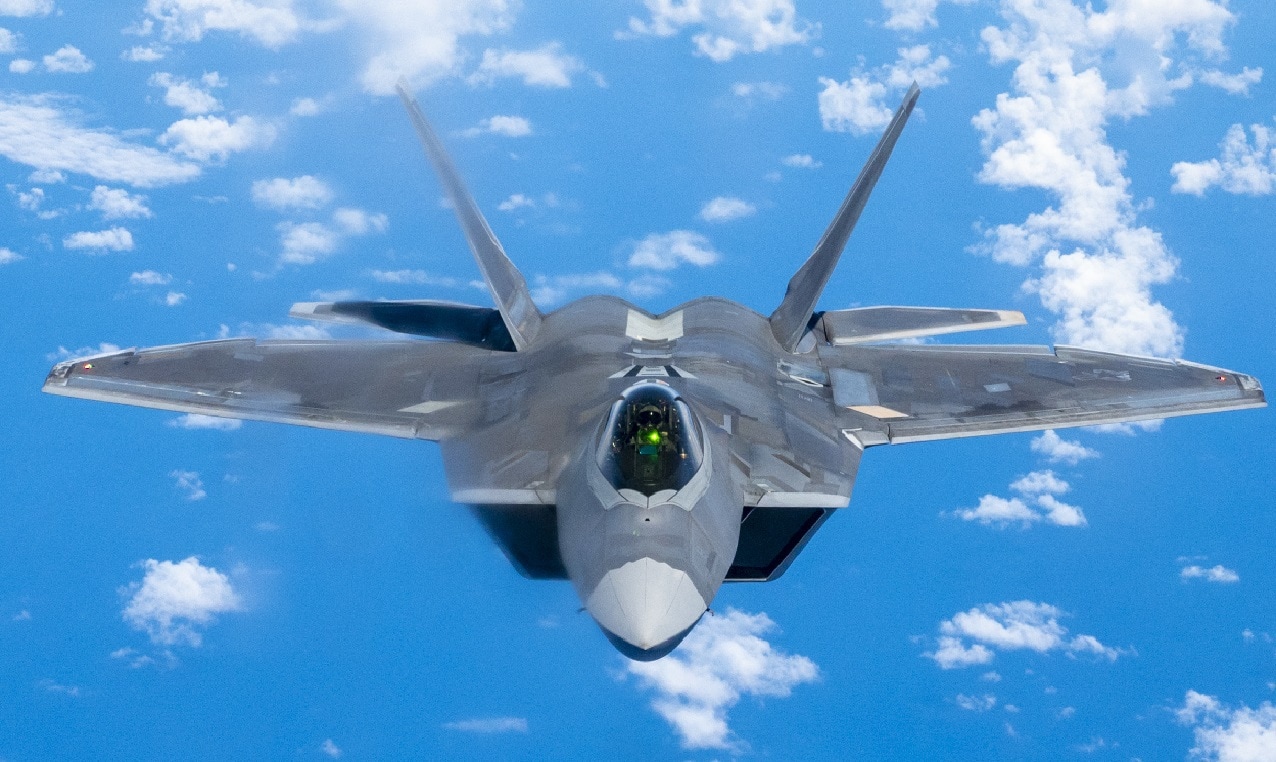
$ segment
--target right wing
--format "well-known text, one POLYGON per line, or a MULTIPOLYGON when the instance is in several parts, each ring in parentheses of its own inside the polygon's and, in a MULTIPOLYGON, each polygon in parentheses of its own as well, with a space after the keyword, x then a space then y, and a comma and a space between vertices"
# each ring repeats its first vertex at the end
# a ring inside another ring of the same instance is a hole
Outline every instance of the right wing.
POLYGON ((435 440, 463 431, 474 414, 479 358, 488 353, 463 345, 421 341, 359 342, 232 339, 123 351, 58 363, 46 378, 43 391, 59 395, 221 417, 260 420, 403 437, 435 440))
POLYGON ((833 347, 825 345, 818 350, 828 370, 835 403, 841 411, 841 426, 862 444, 899 443, 1019 431, 1124 422, 1265 406, 1265 396, 1256 378, 1228 370, 1188 362, 1108 353, 1063 346, 1052 349, 1042 346, 887 346, 833 347))

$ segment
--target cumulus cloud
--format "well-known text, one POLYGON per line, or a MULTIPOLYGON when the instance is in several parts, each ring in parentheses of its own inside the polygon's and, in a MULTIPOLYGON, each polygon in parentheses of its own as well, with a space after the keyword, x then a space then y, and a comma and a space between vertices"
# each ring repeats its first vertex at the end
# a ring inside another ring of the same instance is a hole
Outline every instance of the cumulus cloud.
POLYGON ((69 249, 85 249, 92 253, 99 253, 109 251, 133 251, 134 243, 131 232, 127 229, 119 227, 114 227, 109 229, 100 231, 86 231, 73 233, 63 239, 63 247, 69 249))
POLYGON ((27 74, 34 70, 36 65, 34 61, 27 59, 13 59, 9 64, 8 68, 11 73, 20 74, 27 74))
POLYGON ((718 196, 712 199, 703 206, 699 213, 699 217, 706 222, 717 223, 730 221, 750 216, 756 213, 756 206, 738 198, 718 196))
POLYGON ((86 73, 94 69, 94 63, 90 60, 75 46, 68 44, 60 48, 52 54, 44 56, 42 61, 46 70, 53 73, 86 73))
POLYGON ((327 739, 320 745, 320 751, 330 758, 337 759, 341 757, 343 752, 333 741, 332 739, 327 739))
POLYGON ((480 121, 478 125, 464 130, 461 134, 466 137, 474 137, 485 134, 492 134, 510 137, 522 137, 532 134, 532 127, 529 120, 520 116, 498 115, 480 121))
POLYGON ((166 51, 159 46, 153 45, 146 46, 134 46, 125 51, 121 54, 121 58, 126 61, 141 63, 152 63, 161 60, 165 57, 166 51))
POLYGON ((1184 566, 1180 571, 1180 577, 1185 582, 1194 579, 1203 579, 1210 582, 1226 584, 1235 583, 1241 579, 1235 570, 1220 565, 1216 565, 1210 568, 1205 568, 1199 565, 1193 564, 1184 566))
POLYGON ((133 144, 110 131, 85 128, 77 125, 78 115, 60 108, 57 100, 50 96, 0 95, 0 154, 15 162, 46 171, 60 170, 85 174, 105 182, 122 182, 136 186, 149 187, 193 180, 201 173, 198 165, 165 154, 153 148, 133 144))
POLYGON ((140 286, 167 285, 172 282, 172 276, 152 270, 131 273, 129 280, 130 284, 140 286))
POLYGON ((201 630, 214 622, 216 615, 240 610, 242 602, 231 586, 229 578, 214 568, 203 565, 193 556, 178 562, 147 559, 140 563, 145 572, 141 582, 132 584, 120 592, 130 597, 123 611, 123 619, 136 629, 147 633, 153 643, 164 646, 187 645, 198 648, 202 642, 201 630))
POLYGON ((1072 656, 1088 654, 1114 662, 1124 651, 1102 645, 1094 636, 1082 634, 1070 636, 1068 629, 1058 622, 1067 614, 1052 605, 1024 600, 995 604, 985 604, 957 614, 940 624, 936 650, 922 655, 934 660, 944 670, 990 663, 998 651, 1029 650, 1043 654, 1059 651, 1072 656))
POLYGON ((164 304, 169 307, 175 307, 185 302, 188 298, 186 294, 184 293, 173 291, 169 291, 164 298, 164 304))
POLYGON ((530 291, 533 300, 542 307, 549 307, 563 302, 575 292, 595 293, 601 291, 621 293, 638 298, 653 296, 662 292, 668 288, 669 282, 660 276, 644 275, 627 279, 606 271, 601 272, 550 275, 538 274, 532 279, 530 291))
POLYGON ((460 288, 466 285, 464 281, 452 277, 436 275, 420 269, 404 269, 390 271, 373 269, 367 274, 374 280, 381 283, 440 286, 448 288, 460 288))
POLYGON ((1202 197, 1210 188, 1218 186, 1228 193, 1256 196, 1269 195, 1276 190, 1276 143, 1272 139, 1272 130, 1261 124, 1250 125, 1254 140, 1251 144, 1242 125, 1233 123, 1220 145, 1221 157, 1200 162, 1177 162, 1170 168, 1175 180, 1172 191, 1176 193, 1188 193, 1202 197))
POLYGON ((1009 488, 1020 495, 1009 499, 989 494, 983 496, 975 508, 955 511, 954 515, 963 520, 1004 528, 1016 522, 1024 529, 1041 520, 1059 526, 1085 526, 1087 522, 1080 508, 1060 501, 1056 496, 1068 492, 1071 485, 1055 475, 1052 470, 1031 472, 1012 483, 1009 488))
POLYGON ((284 178, 264 179, 253 182, 251 192, 254 203, 280 211, 295 209, 318 209, 330 203, 333 197, 332 189, 321 180, 311 175, 303 175, 292 179, 284 178))
POLYGON ((585 71, 585 66, 579 58, 563 53, 561 43, 551 42, 537 49, 531 50, 488 49, 484 52, 478 68, 468 79, 468 83, 478 85, 482 84, 491 85, 499 78, 521 78, 525 85, 548 88, 567 88, 571 86, 573 75, 585 71))
POLYGON ((1032 440, 1030 446, 1032 452, 1042 455, 1051 463, 1064 463, 1075 466, 1083 460, 1099 457, 1100 453, 1094 449, 1083 446, 1079 441, 1062 439, 1054 430, 1047 430, 1032 440))
POLYGON ((731 91, 734 96, 748 100, 759 99, 771 101, 778 100, 789 92, 789 87, 781 83, 766 81, 758 81, 756 82, 737 82, 732 84, 731 91))
POLYGON ((307 117, 316 116, 324 110, 324 105, 317 99, 310 97, 302 97, 293 100, 289 110, 290 115, 301 117, 307 117))
POLYGON ((818 667, 808 657, 786 654, 762 638, 776 626, 764 613, 754 614, 729 609, 723 614, 707 617, 671 655, 652 662, 627 661, 626 668, 646 687, 655 691, 652 708, 672 725, 687 749, 736 749, 738 745, 727 723, 727 712, 745 695, 760 697, 787 697, 796 686, 816 680, 819 675, 818 667))
POLYGON ((462 56, 458 39, 470 35, 491 35, 508 29, 513 23, 517 5, 507 0, 423 0, 406 4, 398 0, 334 0, 353 24, 363 32, 370 50, 376 51, 364 67, 361 78, 364 89, 376 94, 393 94, 396 81, 404 77, 418 88, 454 72, 462 56))
POLYGON ((300 222, 286 221, 279 224, 281 252, 280 264, 310 265, 335 253, 347 238, 383 232, 388 228, 388 218, 383 214, 372 214, 360 209, 350 208, 339 208, 333 212, 332 222, 300 222))
POLYGON ((991 710, 996 704, 997 698, 990 694, 985 694, 981 696, 968 696, 964 694, 957 694, 954 699, 957 706, 963 710, 975 712, 985 712, 991 710))
POLYGON ((14 16, 18 17, 41 16, 49 14, 54 8, 54 0, 0 0, 0 16, 14 16))
POLYGON ((627 31, 615 33, 618 39, 630 39, 641 36, 672 37, 688 26, 704 30, 692 35, 696 53, 716 62, 725 62, 741 54, 758 53, 793 44, 804 44, 818 35, 819 27, 798 17, 792 0, 699 0, 678 4, 665 0, 643 0, 651 18, 645 21, 635 17, 629 18, 627 31))
POLYGON ((177 469, 171 472, 169 476, 174 479, 177 488, 186 492, 186 499, 193 502, 202 500, 208 496, 198 472, 177 469))
POLYGON ((1272 759, 1276 754, 1276 707, 1265 701, 1256 710, 1243 705, 1234 709, 1222 703, 1217 697, 1188 690, 1185 694, 1183 706, 1176 711, 1176 718, 1180 724, 1193 727, 1194 745, 1190 752, 1192 759, 1213 760, 1220 762, 1255 762, 1272 759))
POLYGON ((188 116, 202 115, 221 110, 222 104, 211 92, 211 88, 225 86, 226 82, 217 72, 205 73, 199 82, 176 77, 167 72, 159 72, 152 75, 149 80, 150 85, 165 88, 164 101, 166 105, 180 109, 188 116))
POLYGON ((91 193, 89 208, 101 212, 103 219, 109 220, 127 218, 151 218, 153 214, 146 204, 147 198, 142 195, 131 194, 122 189, 113 189, 103 185, 97 185, 91 193))
POLYGON ((821 161, 815 160, 810 154, 793 154, 782 158, 780 162, 786 166, 796 168, 817 169, 823 166, 821 161))
POLYGON ((477 718, 454 721, 443 724, 444 728, 463 732, 488 735, 514 732, 521 733, 528 733, 528 723, 525 718, 515 717, 492 717, 490 718, 477 718))
POLYGON ((882 66, 870 72, 854 71, 845 83, 824 76, 818 79, 823 88, 818 97, 819 112, 824 130, 861 135, 878 131, 885 127, 892 117, 896 103, 887 103, 888 95, 894 97, 906 90, 915 81, 923 88, 932 88, 947 83, 944 73, 952 66, 949 59, 942 55, 933 58, 929 46, 923 45, 897 49, 898 59, 892 64, 882 66))
MULTIPOLYGON (((920 31, 928 27, 933 27, 937 25, 935 14, 937 8, 943 0, 882 0, 882 4, 889 15, 883 26, 889 29, 911 31, 920 31)), ((948 0, 958 5, 970 5, 977 0, 948 0)))
POLYGON ((1178 266, 1158 232, 1139 224, 1123 156, 1109 144, 1105 127, 1111 118, 1131 118, 1171 101, 1174 92, 1192 84, 1197 58, 1220 58, 1226 51, 1221 35, 1234 19, 1225 6, 1212 0, 1191 0, 1152 7, 1143 3, 1111 3, 1103 10, 1066 3, 1002 3, 1003 25, 984 28, 981 37, 993 63, 1014 63, 1013 93, 1000 93, 994 107, 982 110, 972 121, 981 134, 987 159, 978 179, 1007 189, 1034 188, 1053 196, 1055 203, 1022 222, 993 226, 977 250, 1005 263, 1041 267, 1025 284, 1058 319, 1053 331, 1057 341, 1134 354, 1178 356, 1184 336, 1167 308, 1152 298, 1151 287, 1174 279, 1178 266))
POLYGON ((237 33, 270 48, 277 48, 296 39, 303 26, 303 19, 293 7, 293 0, 155 0, 147 0, 144 11, 153 20, 159 22, 162 36, 167 40, 183 42, 197 42, 209 31, 219 31, 237 33))
POLYGON ((634 248, 628 259, 628 266, 663 271, 673 270, 685 263, 701 267, 712 265, 721 260, 721 254, 716 251, 707 237, 701 234, 685 230, 676 230, 666 233, 653 233, 635 244, 634 248))
POLYGON ((243 421, 236 419, 224 418, 199 414, 185 414, 170 421, 168 425, 177 428, 188 430, 205 430, 232 431, 240 429, 243 421))
POLYGON ((0 247, 0 265, 12 264, 25 258, 6 247, 0 247))
POLYGON ((0 54, 7 55, 11 55, 17 52, 20 39, 20 35, 16 34, 7 28, 0 27, 0 54))
POLYGON ((224 162, 230 154, 267 146, 276 138, 276 130, 274 126, 249 116, 236 117, 233 122, 215 116, 201 116, 174 122, 157 140, 161 145, 170 146, 175 153, 201 162, 224 162))

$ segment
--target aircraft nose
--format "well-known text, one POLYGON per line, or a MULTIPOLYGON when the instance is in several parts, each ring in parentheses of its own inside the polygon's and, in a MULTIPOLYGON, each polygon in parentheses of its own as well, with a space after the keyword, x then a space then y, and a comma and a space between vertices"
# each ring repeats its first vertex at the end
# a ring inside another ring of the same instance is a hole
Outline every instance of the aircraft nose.
POLYGON ((632 659, 650 660, 662 657, 678 645, 707 609, 707 604, 685 572, 649 557, 644 557, 607 572, 586 602, 586 608, 621 652, 632 659))

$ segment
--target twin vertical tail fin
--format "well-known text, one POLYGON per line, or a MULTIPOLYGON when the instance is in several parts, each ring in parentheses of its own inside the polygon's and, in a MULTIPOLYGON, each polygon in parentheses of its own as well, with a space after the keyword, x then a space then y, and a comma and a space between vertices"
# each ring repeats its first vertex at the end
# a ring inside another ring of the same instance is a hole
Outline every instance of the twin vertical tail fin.
POLYGON ((844 200, 840 208, 809 258, 790 281, 783 301, 769 319, 772 331, 777 341, 786 351, 795 352, 808 328, 818 300, 834 269, 907 120, 913 109, 920 92, 918 85, 914 82, 844 200))
POLYGON ((438 178, 452 206, 473 254, 516 349, 524 350, 532 343, 539 329, 542 317, 532 300, 524 278, 508 257, 469 193, 437 135, 406 88, 406 83, 401 81, 396 88, 438 178))

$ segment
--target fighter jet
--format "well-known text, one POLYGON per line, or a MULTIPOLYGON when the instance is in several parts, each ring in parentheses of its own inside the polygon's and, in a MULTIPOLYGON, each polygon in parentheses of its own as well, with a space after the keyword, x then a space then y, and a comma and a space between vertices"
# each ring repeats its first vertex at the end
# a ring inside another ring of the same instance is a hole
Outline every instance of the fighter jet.
POLYGON ((399 93, 496 304, 489 307, 434 301, 351 301, 294 304, 292 317, 376 327, 412 337, 386 341, 229 339, 115 352, 58 363, 42 387, 53 394, 167 410, 438 441, 453 501, 469 506, 518 571, 531 579, 570 579, 586 609, 621 653, 637 661, 660 658, 675 648, 705 614, 723 582, 775 580, 784 573, 826 518, 848 504, 862 454, 867 448, 957 437, 1145 420, 1266 405, 1262 386, 1252 376, 1182 360, 1123 355, 1068 346, 916 344, 896 340, 1024 324, 1018 311, 887 306, 823 311, 816 304, 920 95, 914 83, 828 227, 769 317, 721 297, 701 297, 657 315, 612 295, 589 295, 545 315, 533 302, 524 278, 508 258, 413 97, 400 84, 399 93))

